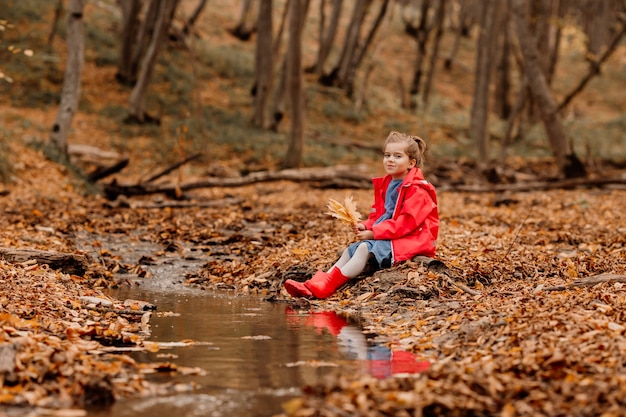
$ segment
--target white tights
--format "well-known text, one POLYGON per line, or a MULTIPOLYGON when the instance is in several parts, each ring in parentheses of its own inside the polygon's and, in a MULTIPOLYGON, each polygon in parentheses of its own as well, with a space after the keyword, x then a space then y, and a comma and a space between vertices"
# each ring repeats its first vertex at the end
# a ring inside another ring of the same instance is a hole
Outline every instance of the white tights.
POLYGON ((364 271, 371 256, 367 243, 361 243, 357 248, 353 256, 351 258, 347 249, 344 250, 340 258, 330 269, 334 267, 339 268, 343 275, 349 278, 354 278, 364 271))

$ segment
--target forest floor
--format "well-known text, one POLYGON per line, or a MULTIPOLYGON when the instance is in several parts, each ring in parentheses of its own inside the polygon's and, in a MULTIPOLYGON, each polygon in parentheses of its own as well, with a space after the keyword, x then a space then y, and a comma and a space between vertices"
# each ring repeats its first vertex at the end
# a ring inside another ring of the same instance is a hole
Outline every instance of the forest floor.
MULTIPOLYGON (((308 311, 333 311, 359 319, 365 330, 395 350, 407 350, 432 363, 427 372, 381 380, 365 375, 336 375, 320 386, 306 388, 307 395, 288 405, 289 416, 326 415, 625 415, 626 316, 622 307, 626 301, 626 226, 623 220, 626 192, 620 185, 520 192, 463 192, 439 191, 441 226, 436 263, 408 262, 383 272, 364 275, 325 300, 291 300, 282 287, 285 278, 305 279, 317 269, 329 267, 352 238, 350 228, 325 214, 328 200, 353 196, 361 212, 367 212, 372 197, 369 189, 319 189, 314 184, 279 181, 230 188, 214 187, 189 191, 181 201, 158 195, 111 200, 86 192, 66 168, 52 163, 39 152, 13 142, 17 171, 0 198, 2 247, 84 254, 76 245, 76 237, 132 233, 161 246, 154 260, 172 252, 206 259, 205 267, 185 277, 186 285, 260 294, 270 302, 283 300, 308 311)), ((122 353, 111 353, 119 345, 159 349, 143 340, 142 328, 150 318, 136 304, 109 299, 101 293, 106 286, 126 285, 122 273, 143 276, 142 260, 131 266, 112 256, 96 237, 91 244, 101 250, 83 277, 64 273, 33 262, 1 263, 2 345, 0 368, 3 382, 0 398, 3 404, 58 408, 104 404, 125 396, 156 394, 169 387, 151 387, 141 376, 147 370, 122 353), (100 298, 114 304, 94 306, 100 298)), ((153 365, 171 371, 172 364, 153 365)))

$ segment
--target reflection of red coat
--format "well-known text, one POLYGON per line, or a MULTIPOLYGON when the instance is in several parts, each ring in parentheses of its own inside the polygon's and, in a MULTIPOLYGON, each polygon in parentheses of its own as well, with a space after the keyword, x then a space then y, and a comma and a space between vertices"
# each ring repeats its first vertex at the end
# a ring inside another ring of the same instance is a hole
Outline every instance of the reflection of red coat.
POLYGON ((418 254, 434 258, 439 226, 439 219, 436 193, 433 185, 427 182, 419 168, 413 168, 408 172, 399 188, 398 200, 392 218, 375 225, 375 221, 385 213, 385 196, 388 186, 392 179, 390 175, 373 179, 374 191, 374 201, 369 217, 363 223, 367 229, 373 231, 375 240, 392 240, 393 263, 395 263, 410 259, 418 254))
POLYGON ((416 357, 413 353, 405 351, 391 351, 388 358, 380 359, 373 359, 368 362, 368 370, 371 375, 377 378, 382 379, 399 374, 413 374, 427 371, 430 367, 430 361, 417 361, 416 357))

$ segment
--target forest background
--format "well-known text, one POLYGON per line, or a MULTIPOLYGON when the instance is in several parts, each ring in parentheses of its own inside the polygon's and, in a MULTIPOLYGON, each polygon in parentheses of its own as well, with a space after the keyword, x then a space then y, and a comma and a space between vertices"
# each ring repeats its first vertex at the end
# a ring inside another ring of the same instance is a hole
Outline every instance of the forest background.
MULTIPOLYGON (((145 145, 153 157, 169 158, 203 152, 203 166, 229 165, 244 173, 267 168, 357 163, 376 159, 371 151, 391 129, 425 136, 433 162, 446 157, 469 160, 484 170, 505 166, 507 156, 538 157, 552 156, 565 175, 566 158, 577 157, 593 167, 594 160, 625 158, 623 100, 616 86, 623 84, 623 3, 616 1, 518 2, 511 15, 506 2, 357 2, 358 8, 343 2, 303 2, 301 31, 290 32, 286 3, 245 1, 240 4, 173 2, 162 10, 160 2, 128 2, 121 8, 108 2, 70 3, 67 7, 85 7, 84 31, 71 31, 69 55, 65 49, 63 3, 9 2, 3 38, 3 82, 0 87, 7 105, 24 109, 54 108, 63 90, 65 112, 59 110, 55 120, 27 117, 44 129, 59 128, 49 139, 65 153, 74 112, 99 120, 89 128, 107 132, 95 145, 122 153, 145 145), (532 17, 532 47, 521 48, 513 20, 532 17), (155 15, 169 13, 157 22, 155 15), (38 52, 29 58, 23 51, 38 52), (537 77, 534 66, 542 69, 537 77)), ((2 173, 6 180, 11 165, 5 156, 2 173)))
MULTIPOLYGON (((358 311, 371 331, 400 340, 401 347, 436 359, 432 370, 417 385, 366 380, 353 384, 338 380, 310 393, 327 401, 302 401, 302 408, 355 407, 480 411, 488 414, 557 415, 567 409, 584 415, 625 410, 620 390, 606 390, 624 382, 624 317, 619 307, 624 299, 624 170, 626 147, 623 85, 626 77, 625 2, 613 0, 473 1, 173 1, 69 1, 3 0, 0 21, 0 171, 3 181, 3 247, 76 252, 74 237, 80 229, 104 233, 145 229, 161 244, 227 241, 244 260, 228 263, 213 259, 189 281, 201 285, 280 293, 282 279, 295 272, 325 266, 350 237, 323 214, 328 198, 353 192, 363 212, 368 206, 371 176, 380 173, 380 145, 391 129, 421 135, 429 145, 425 173, 439 190, 442 228, 438 257, 456 272, 445 275, 410 264, 387 275, 359 281, 322 307, 358 311), (263 232, 262 247, 254 246, 243 231, 258 223, 276 232, 263 232), (368 404, 353 404, 352 390, 367 396, 368 404), (387 392, 417 392, 391 400, 387 392), (194 205, 194 199, 213 201, 217 206, 194 205), (498 307, 505 301, 509 315, 498 307)), ((23 385, 30 396, 3 390, 4 402, 39 404, 56 391, 55 406, 84 405, 85 397, 59 396, 59 386, 23 385)), ((33 316, 11 296, 28 288, 4 284, 3 309, 23 319, 33 316)), ((121 265, 100 259, 109 271, 88 271, 86 286, 101 287, 121 265)), ((111 387, 115 397, 132 389, 111 387)), ((30 266, 16 266, 28 279, 30 266)))

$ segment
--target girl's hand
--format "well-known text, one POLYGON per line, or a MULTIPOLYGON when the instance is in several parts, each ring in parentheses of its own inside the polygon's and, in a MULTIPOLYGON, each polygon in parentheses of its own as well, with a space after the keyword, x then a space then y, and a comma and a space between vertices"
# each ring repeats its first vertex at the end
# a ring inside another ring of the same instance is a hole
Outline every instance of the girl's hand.
POLYGON ((357 223, 359 224, 353 224, 353 229, 354 233, 358 235, 359 232, 361 231, 365 231, 366 229, 366 227, 361 223, 357 223))
POLYGON ((370 230, 363 230, 357 232, 357 238, 360 240, 370 240, 374 239, 374 233, 370 230))

